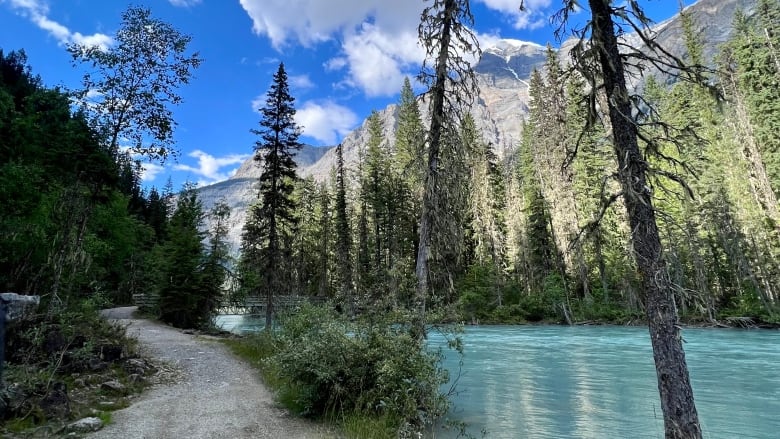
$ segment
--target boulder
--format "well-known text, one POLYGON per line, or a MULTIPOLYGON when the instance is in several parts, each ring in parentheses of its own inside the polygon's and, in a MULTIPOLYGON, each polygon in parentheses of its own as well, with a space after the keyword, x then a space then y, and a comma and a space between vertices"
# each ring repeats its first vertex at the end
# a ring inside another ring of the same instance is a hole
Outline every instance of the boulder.
POLYGON ((138 358, 128 358, 123 365, 123 369, 129 374, 146 375, 148 371, 152 369, 152 368, 147 362, 142 359, 138 358))
POLYGON ((23 319, 34 313, 40 302, 40 296, 33 296, 21 295, 14 293, 0 293, 0 298, 6 305, 6 321, 11 322, 23 319))
POLYGON ((125 392, 125 386, 119 382, 115 380, 111 380, 101 384, 101 389, 111 392, 117 393, 121 394, 125 392))
POLYGON ((146 382, 146 380, 142 375, 136 374, 132 374, 128 376, 128 380, 132 383, 137 384, 146 382))
POLYGON ((104 370, 108 368, 108 363, 104 362, 97 358, 92 357, 88 361, 88 367, 90 371, 95 372, 99 372, 104 370))
POLYGON ((94 432, 100 430, 103 426, 103 422, 100 418, 94 417, 87 417, 67 425, 65 429, 66 433, 85 433, 94 432))

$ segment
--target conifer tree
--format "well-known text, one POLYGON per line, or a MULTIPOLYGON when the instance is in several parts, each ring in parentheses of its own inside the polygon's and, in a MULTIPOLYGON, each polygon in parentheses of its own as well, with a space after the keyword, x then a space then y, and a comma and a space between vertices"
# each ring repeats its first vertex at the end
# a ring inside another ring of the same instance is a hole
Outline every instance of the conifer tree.
POLYGON ((389 186, 388 163, 385 152, 380 148, 384 140, 382 132, 382 122, 378 113, 374 111, 368 118, 369 141, 367 146, 361 186, 361 193, 366 211, 366 216, 370 218, 372 229, 372 236, 367 240, 371 245, 369 268, 375 283, 382 283, 383 273, 386 269, 385 247, 388 217, 387 216, 387 202, 389 186))
POLYGON ((552 234, 563 257, 560 263, 562 276, 568 274, 577 281, 578 290, 582 292, 585 298, 589 298, 588 268, 585 261, 581 242, 575 239, 579 229, 579 218, 580 212, 572 185, 573 177, 573 168, 566 163, 566 158, 578 138, 579 126, 573 130, 568 120, 566 87, 563 69, 558 58, 557 52, 548 46, 547 50, 544 75, 538 72, 532 73, 530 90, 531 98, 529 118, 535 134, 532 144, 534 159, 537 164, 542 193, 549 205, 552 234))
POLYGON ((416 298, 418 314, 413 330, 418 338, 424 337, 424 324, 430 283, 433 236, 440 228, 436 223, 450 212, 440 209, 441 199, 444 194, 438 181, 440 174, 447 171, 442 164, 442 144, 448 135, 456 137, 458 112, 467 107, 477 88, 474 75, 466 56, 479 52, 478 41, 469 28, 473 20, 468 0, 434 0, 432 4, 424 9, 418 31, 419 37, 429 59, 423 67, 420 78, 429 88, 430 109, 431 121, 426 140, 428 157, 424 181, 424 188, 419 232, 420 236, 415 270, 417 279, 416 298), (432 61, 433 67, 427 64, 432 61))
POLYGON ((203 233, 199 230, 203 220, 202 206, 197 197, 197 193, 192 186, 186 186, 179 195, 176 206, 168 226, 167 239, 162 247, 161 269, 158 284, 160 319, 177 327, 184 328, 198 328, 207 325, 209 315, 207 303, 211 301, 213 292, 203 288, 202 267, 204 260, 203 233))
POLYGON ((263 171, 258 182, 258 201, 250 209, 242 237, 242 257, 247 259, 246 267, 256 272, 260 283, 258 293, 266 297, 266 329, 271 330, 274 315, 273 298, 275 294, 289 293, 290 285, 283 281, 284 270, 289 268, 289 249, 284 246, 289 240, 295 224, 295 202, 293 198, 296 176, 295 154, 303 145, 298 141, 301 131, 295 120, 294 97, 289 93, 288 77, 282 62, 273 77, 273 82, 267 94, 265 105, 261 109, 260 129, 251 130, 261 138, 255 144, 255 161, 262 163, 263 171))
POLYGON ((353 279, 352 246, 352 233, 347 208, 346 179, 343 155, 343 145, 339 144, 336 149, 337 158, 335 198, 335 217, 334 222, 336 237, 336 258, 339 295, 349 304, 353 299, 354 288, 353 279))
POLYGON ((419 106, 408 77, 404 79, 398 104, 398 122, 395 134, 395 146, 390 169, 391 188, 388 201, 388 219, 392 230, 388 234, 388 267, 390 271, 390 290, 396 292, 395 297, 408 299, 412 291, 408 291, 408 279, 412 278, 419 244, 418 225, 420 220, 425 162, 425 131, 419 106))
POLYGON ((206 253, 202 268, 202 284, 204 296, 199 309, 203 316, 203 320, 210 319, 219 307, 230 271, 232 259, 230 253, 230 246, 227 240, 231 210, 225 199, 219 199, 207 213, 210 218, 211 228, 208 233, 206 253))
POLYGON ((526 125, 523 131, 523 142, 520 147, 518 169, 520 183, 523 193, 524 203, 522 207, 526 216, 524 235, 522 265, 526 287, 529 294, 541 294, 543 290, 544 279, 554 273, 557 265, 556 256, 558 252, 549 227, 550 223, 548 209, 541 188, 531 146, 532 138, 532 129, 526 125))
POLYGON ((424 155, 425 139, 425 132, 419 107, 408 77, 406 77, 401 90, 398 106, 398 123, 395 134, 396 140, 395 148, 396 156, 395 161, 400 173, 417 194, 422 187, 425 170, 425 159, 424 155))

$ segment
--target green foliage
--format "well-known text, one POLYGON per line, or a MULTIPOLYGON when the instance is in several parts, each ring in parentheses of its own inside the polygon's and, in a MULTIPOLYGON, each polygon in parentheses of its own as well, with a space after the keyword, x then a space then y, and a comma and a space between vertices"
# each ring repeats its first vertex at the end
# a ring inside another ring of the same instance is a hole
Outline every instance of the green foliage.
POLYGON ((278 337, 278 352, 269 361, 285 384, 282 395, 293 395, 303 414, 316 417, 339 417, 345 414, 365 414, 392 419, 396 430, 404 425, 421 428, 443 415, 447 408, 446 400, 439 390, 440 385, 447 382, 447 373, 440 366, 438 353, 425 351, 405 328, 383 319, 366 322, 348 322, 326 308, 305 305, 294 314, 284 317, 278 337))
MULTIPOLYGON (((82 302, 58 309, 53 313, 36 315, 31 318, 9 322, 6 334, 6 358, 4 382, 14 384, 10 388, 2 387, 0 397, 7 398, 6 391, 14 393, 7 401, 11 403, 3 414, 3 424, 8 430, 18 432, 53 422, 67 422, 85 415, 93 408, 97 395, 75 379, 99 376, 122 380, 131 392, 140 390, 139 386, 128 382, 120 364, 116 363, 122 359, 107 356, 106 352, 121 353, 121 358, 135 356, 136 342, 127 338, 124 327, 110 323, 98 315, 97 308, 104 305, 99 297, 93 297, 82 302), (65 388, 71 398, 67 406, 47 403, 47 397, 56 393, 65 388), (106 369, 102 372, 95 371, 96 365, 106 369)), ((0 426, 0 435, 7 432, 0 426)))
POLYGON ((279 389, 282 385, 278 375, 278 370, 271 365, 268 361, 279 349, 279 345, 276 341, 273 333, 264 331, 259 333, 246 336, 242 338, 228 339, 223 340, 235 354, 247 361, 260 372, 265 384, 274 389, 279 389))
POLYGON ((204 328, 209 326, 218 304, 224 277, 222 266, 225 250, 219 242, 224 238, 224 231, 217 231, 217 236, 212 238, 211 252, 207 253, 203 245, 204 235, 200 230, 203 220, 202 206, 197 198, 197 193, 191 186, 179 194, 176 208, 170 220, 167 233, 168 239, 162 244, 159 254, 159 276, 157 282, 160 319, 177 327, 186 328, 204 328))
POLYGON ((242 236, 241 257, 246 261, 240 266, 255 273, 245 273, 245 279, 258 279, 259 293, 268 298, 266 309, 266 327, 272 327, 273 311, 272 296, 290 291, 291 284, 283 276, 292 271, 290 242, 297 222, 296 214, 296 204, 293 194, 297 177, 294 156, 302 146, 298 139, 302 131, 294 119, 295 111, 294 104, 295 98, 290 94, 287 75, 284 64, 280 64, 268 93, 265 105, 261 110, 260 128, 251 131, 261 138, 255 144, 255 160, 262 163, 263 170, 258 182, 258 202, 250 207, 242 236))
POLYGON ((473 321, 478 320, 487 323, 488 317, 491 310, 495 308, 495 304, 494 300, 497 281, 497 274, 494 266, 485 264, 475 264, 470 267, 468 272, 460 279, 456 288, 459 294, 458 307, 466 321, 473 321))
POLYGON ((337 283, 337 297, 351 299, 353 295, 353 273, 352 252, 353 242, 350 223, 347 208, 347 190, 346 173, 343 156, 343 145, 339 144, 336 149, 337 160, 335 174, 335 202, 334 223, 336 239, 335 245, 336 257, 336 264, 335 276, 337 283))
POLYGON ((39 78, 32 76, 23 52, 4 54, 0 50, 0 70, 2 74, 0 85, 0 202, 4 207, 0 215, 0 285, 3 290, 43 294, 45 302, 77 301, 97 291, 109 291, 112 301, 129 301, 128 288, 131 272, 125 264, 137 253, 136 248, 144 246, 145 226, 127 214, 128 197, 120 190, 120 167, 111 153, 103 144, 98 132, 89 125, 83 113, 71 111, 71 95, 60 90, 44 88, 39 78))
POLYGON ((127 139, 133 152, 144 155, 151 159, 164 159, 171 153, 176 154, 173 144, 173 130, 176 124, 169 106, 181 103, 182 99, 177 92, 178 86, 188 83, 195 69, 201 64, 202 60, 197 53, 189 55, 185 53, 192 37, 182 34, 171 25, 154 17, 148 8, 132 6, 122 13, 122 23, 114 38, 115 44, 109 46, 71 44, 68 49, 75 62, 87 64, 90 71, 84 76, 84 89, 82 93, 85 111, 90 111, 95 124, 102 130, 112 151, 119 152, 119 139, 127 139), (89 96, 97 96, 97 100, 89 101, 89 96))

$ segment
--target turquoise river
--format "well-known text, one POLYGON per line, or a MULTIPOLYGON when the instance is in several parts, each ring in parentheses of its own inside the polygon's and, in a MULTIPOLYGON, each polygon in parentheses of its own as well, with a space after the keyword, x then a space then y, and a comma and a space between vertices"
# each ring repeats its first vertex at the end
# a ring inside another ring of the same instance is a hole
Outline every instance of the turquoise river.
MULTIPOLYGON (((663 424, 648 331, 642 327, 595 326, 468 326, 462 336, 465 348, 462 367, 456 354, 445 350, 445 365, 457 381, 450 417, 466 423, 472 437, 499 438, 663 438, 663 424)), ((780 438, 780 330, 684 329, 683 334, 696 404, 699 412, 705 438, 780 438)), ((257 320, 225 315, 219 322, 228 330, 257 329, 257 320)), ((442 428, 433 432, 436 438, 456 438, 456 433, 442 428)), ((429 340, 433 347, 445 343, 439 334, 431 333, 429 340)))

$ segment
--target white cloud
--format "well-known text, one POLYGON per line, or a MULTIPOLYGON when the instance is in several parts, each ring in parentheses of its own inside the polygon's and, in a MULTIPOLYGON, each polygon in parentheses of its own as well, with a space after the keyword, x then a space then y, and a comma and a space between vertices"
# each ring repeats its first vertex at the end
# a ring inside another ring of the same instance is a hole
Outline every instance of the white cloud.
POLYGON ((342 69, 348 66, 348 60, 344 57, 334 57, 329 60, 324 64, 324 68, 329 71, 333 71, 342 69))
POLYGON ((9 0, 9 2, 16 11, 29 19, 40 28, 48 33, 57 40, 60 45, 77 44, 85 46, 96 46, 103 50, 107 50, 113 43, 112 37, 101 33, 97 33, 90 35, 84 35, 78 32, 73 32, 65 26, 53 20, 48 17, 49 10, 47 4, 41 0, 9 0))
POLYGON ((202 0, 169 0, 169 1, 173 6, 180 7, 190 7, 195 6, 201 3, 202 0))
POLYGON ((288 78, 289 85, 293 88, 302 89, 309 89, 314 87, 315 85, 309 76, 305 74, 301 75, 295 75, 288 78))
MULTIPOLYGON (((343 71, 345 78, 336 85, 340 87, 345 86, 360 90, 370 97, 394 95, 400 89, 404 76, 415 73, 425 54, 418 43, 417 29, 422 9, 430 4, 417 0, 290 0, 239 0, 242 6, 252 20, 254 33, 268 38, 276 49, 281 51, 286 45, 295 44, 311 47, 325 41, 336 41, 341 47, 341 53, 324 63, 324 68, 329 71, 343 71)), ((550 14, 553 0, 524 0, 525 11, 520 11, 518 0, 478 0, 490 9, 499 12, 512 22, 514 28, 534 28, 544 25, 550 14)))
POLYGON ((358 116, 349 109, 330 101, 326 101, 321 103, 308 101, 296 112, 295 119, 298 124, 303 127, 303 134, 320 141, 325 144, 330 145, 336 144, 341 138, 352 130, 358 122, 358 116))
POLYGON ((266 101, 267 96, 265 93, 258 96, 251 101, 251 107, 253 111, 258 111, 265 105, 265 101, 266 101))
POLYGON ((405 69, 410 69, 423 60, 423 51, 418 47, 416 31, 420 14, 425 4, 419 0, 398 0, 391 2, 384 0, 331 0, 326 2, 321 0, 239 0, 252 20, 254 33, 269 38, 274 46, 280 50, 287 44, 295 43, 310 47, 323 41, 334 40, 341 44, 342 53, 324 64, 328 70, 335 71, 344 69, 347 77, 343 83, 359 88, 369 96, 395 95, 401 87, 405 69))
POLYGON ((140 175, 141 179, 145 182, 149 182, 154 181, 157 176, 162 173, 165 169, 164 167, 155 163, 142 163, 140 175))
POLYGON ((222 157, 215 157, 207 153, 200 150, 193 150, 188 156, 198 159, 198 167, 181 164, 174 165, 173 169, 180 171, 187 171, 199 176, 206 178, 199 180, 198 185, 210 184, 225 180, 234 174, 236 169, 232 169, 226 172, 220 172, 221 168, 242 163, 249 158, 252 154, 232 154, 222 157))
POLYGON ((403 79, 410 72, 404 72, 404 68, 410 69, 424 59, 425 53, 419 45, 416 31, 408 31, 400 32, 394 35, 387 32, 375 25, 364 23, 358 31, 346 36, 343 45, 343 49, 347 62, 349 76, 347 81, 361 89, 369 96, 389 96, 398 92, 403 84, 403 79))

